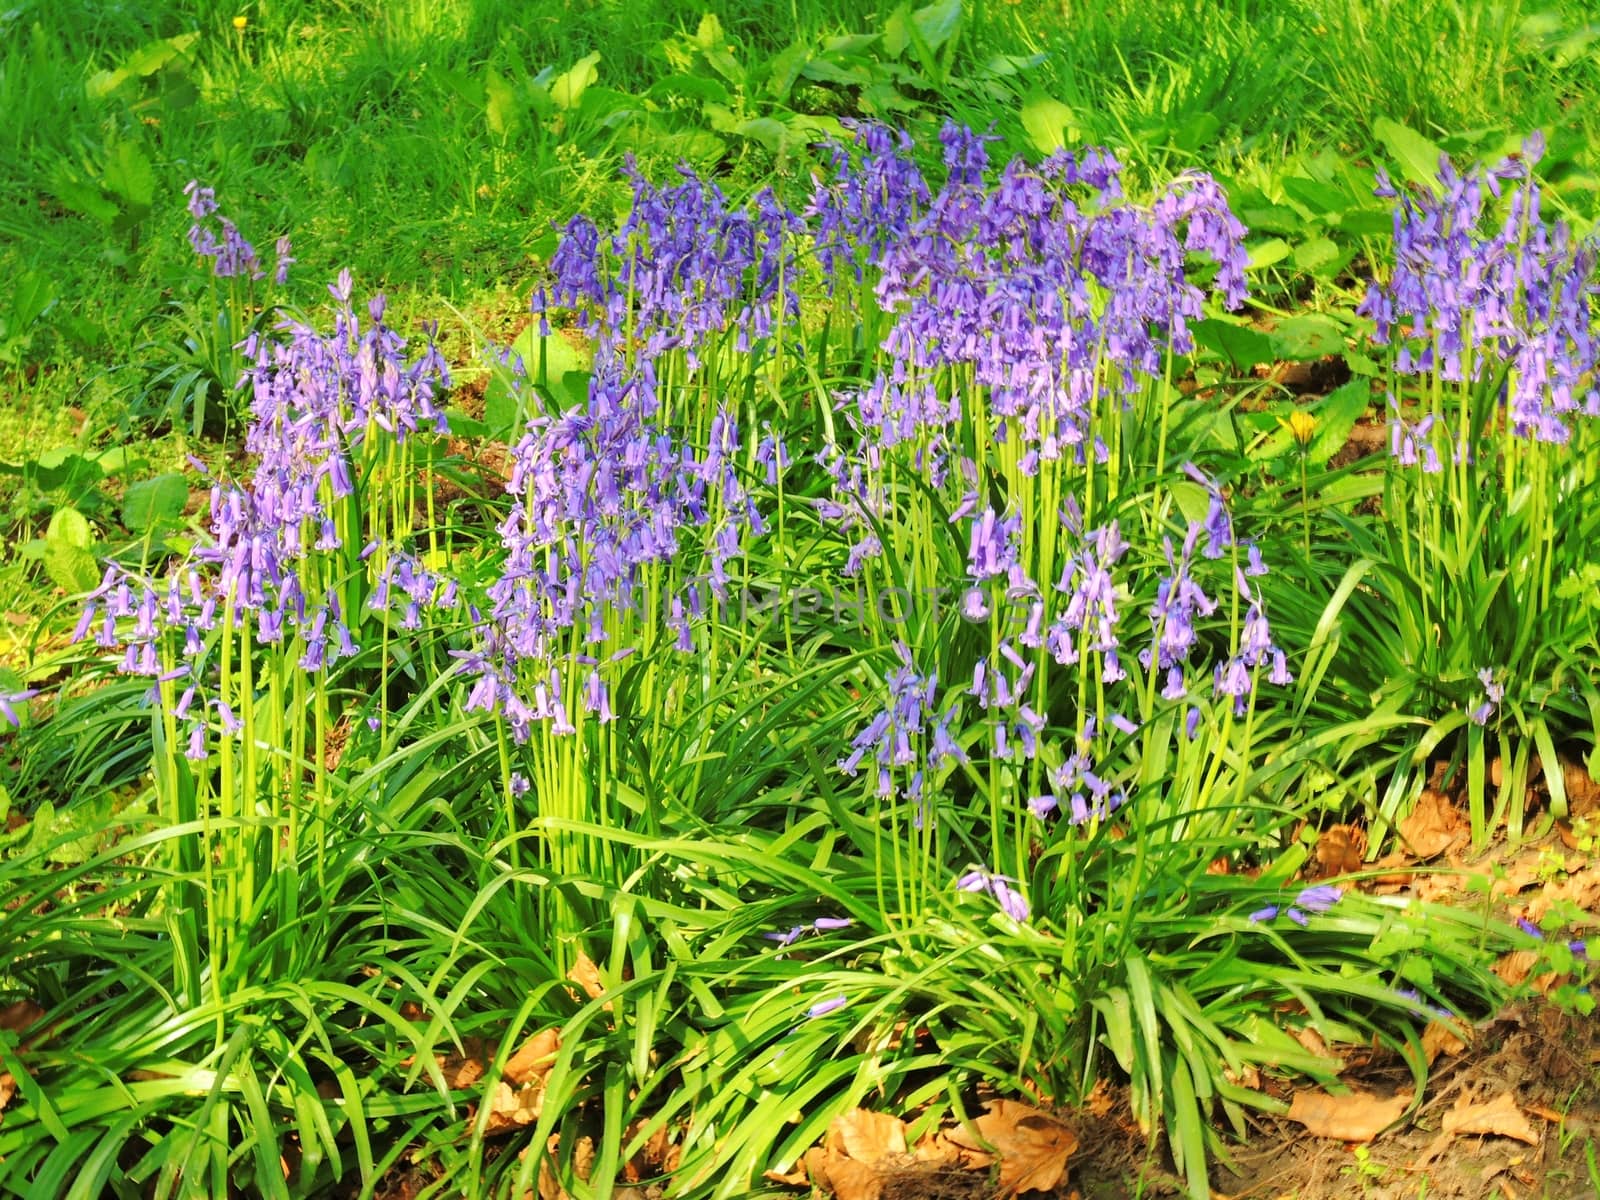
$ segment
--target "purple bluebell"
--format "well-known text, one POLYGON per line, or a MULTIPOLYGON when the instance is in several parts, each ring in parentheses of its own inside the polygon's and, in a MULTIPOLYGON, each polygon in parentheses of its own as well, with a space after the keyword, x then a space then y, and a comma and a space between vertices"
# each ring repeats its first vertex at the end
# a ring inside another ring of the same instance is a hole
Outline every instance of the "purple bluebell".
POLYGON ((1025 923, 1031 918, 1031 908, 1026 898, 1014 885, 1017 881, 1009 877, 995 874, 982 867, 973 866, 955 882, 959 890, 974 893, 987 892, 1006 915, 1018 923, 1025 923))

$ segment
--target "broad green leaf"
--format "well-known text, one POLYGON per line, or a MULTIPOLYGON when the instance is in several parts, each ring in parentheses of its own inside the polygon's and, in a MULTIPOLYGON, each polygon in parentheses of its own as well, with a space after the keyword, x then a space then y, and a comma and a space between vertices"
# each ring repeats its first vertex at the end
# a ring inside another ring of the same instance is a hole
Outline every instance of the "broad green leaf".
POLYGON ((1296 203, 1313 216, 1327 217, 1345 208, 1350 200, 1344 191, 1326 182, 1292 175, 1280 181, 1282 188, 1292 202, 1296 203))
POLYGON ((1341 328, 1329 318, 1314 314, 1305 314, 1284 319, 1271 333, 1270 340, 1273 351, 1278 358, 1299 361, 1318 359, 1330 355, 1338 355, 1344 352, 1345 344, 1341 328))
POLYGON ((176 59, 187 54, 200 37, 199 32, 191 32, 147 43, 133 52, 124 64, 124 69, 133 75, 148 76, 168 66, 176 59))
POLYGON ((77 498, 100 481, 106 473, 96 462, 83 456, 74 448, 57 447, 43 452, 31 465, 35 481, 42 491, 63 490, 69 497, 77 498))
POLYGON ((79 511, 69 506, 65 506, 55 511, 47 528, 46 540, 53 544, 67 545, 86 549, 93 543, 92 531, 88 521, 79 511))
POLYGON ((917 10, 911 15, 914 28, 931 50, 938 51, 958 32, 962 18, 962 0, 935 0, 935 2, 917 10))
POLYGON ((1378 118, 1373 127, 1375 136, 1408 181, 1429 188, 1437 184, 1441 152, 1437 145, 1413 129, 1385 118, 1378 118))
POLYGON ((56 296, 55 284, 45 272, 30 270, 22 272, 13 278, 6 309, 0 312, 0 334, 19 335, 49 308, 56 296))
POLYGON ((551 98, 556 107, 568 112, 576 107, 585 90, 599 78, 598 66, 602 56, 597 52, 592 52, 552 82, 549 89, 551 98))
POLYGON ((167 473, 129 485, 125 493, 121 514, 123 525, 134 533, 147 533, 162 525, 179 521, 190 492, 186 481, 181 474, 167 473))
POLYGON ((801 76, 816 82, 840 84, 846 86, 863 86, 874 82, 874 74, 866 64, 855 65, 836 56, 818 56, 810 59, 800 72, 801 76))
POLYGON ((142 214, 149 211, 153 204, 156 184, 154 171, 147 157, 136 143, 129 139, 122 139, 115 144, 108 156, 103 175, 105 188, 123 200, 126 205, 142 214))
POLYGON ((787 101, 796 81, 811 58, 811 47, 804 42, 795 42, 768 61, 768 77, 765 87, 766 92, 781 102, 787 101))
POLYGON ((1240 324, 1215 318, 1209 318, 1192 324, 1190 328, 1198 344, 1225 358, 1237 371, 1245 372, 1260 364, 1274 361, 1276 353, 1272 339, 1264 333, 1240 324))
POLYGON ((499 137, 506 137, 517 128, 521 120, 521 114, 515 90, 509 82, 492 67, 485 72, 483 83, 485 120, 491 133, 499 137))
POLYGON ((724 104, 730 101, 730 93, 727 87, 717 80, 700 75, 679 72, 666 76, 655 83, 647 93, 651 98, 662 99, 677 97, 687 98, 702 102, 709 101, 724 104))
POLYGON ((911 12, 909 4, 901 4, 891 14, 884 24, 883 35, 883 49, 890 59, 899 59, 910 45, 911 12))
POLYGON ((97 454, 92 461, 107 478, 142 467, 145 463, 135 448, 125 445, 111 447, 97 454))
POLYGON ((1371 389, 1366 379, 1356 378, 1336 389, 1315 406, 1317 425, 1307 454, 1313 463, 1324 464, 1342 448, 1357 424, 1367 411, 1371 402, 1371 389))
POLYGON ((1260 270, 1284 260, 1290 255, 1290 248, 1287 242, 1280 238, 1272 238, 1250 246, 1246 270, 1260 270))
POLYGON ((1022 124, 1032 146, 1039 152, 1047 155, 1079 140, 1074 122, 1074 111, 1066 104, 1042 93, 1034 92, 1022 104, 1020 114, 1022 124))
POLYGON ((776 155, 782 152, 789 140, 789 131, 782 121, 769 117, 763 117, 744 121, 734 130, 740 135, 756 141, 771 153, 776 155))
POLYGON ((1343 254, 1338 244, 1328 237, 1317 237, 1308 240, 1295 247, 1292 256, 1293 265, 1301 271, 1313 274, 1331 274, 1340 265, 1343 254))
POLYGON ((1393 215, 1386 209, 1364 207, 1343 212, 1330 219, 1330 223, 1346 234, 1356 237, 1383 236, 1392 233, 1393 215))
POLYGON ((701 16, 694 39, 696 45, 704 52, 726 44, 726 35, 719 18, 713 13, 707 12, 701 16))
POLYGON ((86 548, 66 542, 47 539, 43 561, 48 575, 55 584, 71 595, 81 594, 91 590, 99 583, 100 571, 94 555, 86 548))
POLYGON ((1300 213, 1291 207, 1263 202, 1252 204, 1240 204, 1236 209, 1241 220, 1251 232, 1261 232, 1297 236, 1302 235, 1307 229, 1307 221, 1300 213))
POLYGON ((1177 125, 1173 132, 1172 143, 1177 149, 1192 153, 1209 144, 1221 128, 1221 122, 1213 113, 1201 111, 1192 114, 1177 125))

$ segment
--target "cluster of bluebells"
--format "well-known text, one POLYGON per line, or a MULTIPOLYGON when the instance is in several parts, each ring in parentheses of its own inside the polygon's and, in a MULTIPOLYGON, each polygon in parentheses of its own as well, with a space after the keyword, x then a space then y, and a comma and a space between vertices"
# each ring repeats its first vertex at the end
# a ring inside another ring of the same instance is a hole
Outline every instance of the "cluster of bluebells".
MULTIPOLYGON (((819 182, 808 214, 815 253, 830 282, 870 287, 884 319, 881 367, 868 384, 836 395, 854 444, 826 446, 818 457, 834 484, 818 512, 852 540, 846 572, 853 575, 885 551, 881 531, 907 519, 893 481, 913 474, 944 498, 968 550, 963 617, 1002 625, 965 687, 990 734, 989 756, 1020 768, 1038 761, 1052 715, 1044 710, 1046 673, 1059 668, 1094 673, 1096 688, 1125 682, 1123 611, 1131 582, 1117 578, 1128 548, 1115 521, 1087 531, 1070 497, 1052 542, 1067 548, 1046 579, 1037 560, 1043 536, 1037 513, 997 502, 997 485, 1103 461, 1109 452, 1094 423, 1160 374, 1170 355, 1193 349, 1190 324, 1202 316, 1208 293, 1189 269, 1197 254, 1214 262, 1209 294, 1235 308, 1245 296, 1244 231, 1215 181, 1199 174, 1180 177, 1148 207, 1124 201, 1119 163, 1107 152, 1058 153, 1036 166, 1017 160, 991 170, 988 136, 950 124, 942 132, 945 180, 934 188, 914 163, 910 140, 879 126, 861 125, 853 149, 835 149, 832 177, 819 182)), ((1240 558, 1222 491, 1201 477, 1211 496, 1210 512, 1189 532, 1181 559, 1172 553, 1153 616, 1153 643, 1138 656, 1161 671, 1168 700, 1188 696, 1197 623, 1217 607, 1193 578, 1194 556, 1240 558)), ((1051 790, 1028 800, 1035 814, 1081 823, 1110 815, 1127 797, 1097 777, 1089 760, 1101 741, 1135 733, 1133 722, 1109 712, 1072 718, 1087 737, 1064 765, 1049 772, 1051 790)), ((1250 579, 1266 569, 1252 546, 1246 569, 1234 573, 1248 615, 1231 658, 1213 673, 1213 692, 1243 711, 1262 672, 1279 684, 1290 678, 1250 579)), ((863 728, 857 752, 880 745, 882 714, 863 728)))
MULTIPOLYGON (((767 526, 748 486, 747 465, 773 486, 791 462, 787 446, 769 427, 751 449, 731 408, 716 409, 699 445, 673 419, 673 389, 686 387, 728 333, 747 370, 773 349, 779 327, 798 313, 797 217, 764 191, 745 207, 732 207, 719 189, 684 168, 678 185, 658 189, 629 166, 634 205, 621 225, 609 234, 583 215, 570 221, 549 264, 553 280, 533 298, 544 336, 557 309, 568 310, 595 347, 595 367, 584 403, 566 412, 537 412, 513 452, 510 511, 499 530, 507 558, 491 587, 478 648, 463 656, 462 669, 475 680, 467 707, 500 713, 520 742, 541 722, 558 734, 576 730, 578 707, 603 722, 612 720, 612 667, 660 632, 680 652, 696 649, 696 634, 730 593, 730 569, 767 526)), ((517 370, 514 386, 528 388, 526 370, 517 370)))
POLYGON ((1328 912, 1343 897, 1342 889, 1335 885, 1319 884, 1303 888, 1290 904, 1269 904, 1249 914, 1248 921, 1253 924, 1272 923, 1281 915, 1298 926, 1305 927, 1309 924, 1309 914, 1320 914, 1328 912))
POLYGON ((1600 242, 1575 239, 1565 223, 1548 223, 1541 214, 1541 193, 1532 171, 1544 151, 1542 134, 1529 137, 1520 155, 1462 174, 1442 157, 1436 187, 1420 193, 1399 191, 1380 171, 1376 194, 1394 200, 1394 272, 1387 281, 1372 281, 1359 311, 1375 320, 1375 342, 1395 346, 1395 369, 1403 375, 1435 374, 1452 383, 1493 378, 1509 366, 1503 399, 1513 434, 1546 442, 1566 443, 1574 416, 1600 416, 1600 340, 1595 337, 1593 314, 1600 286, 1596 268, 1600 242))
MULTIPOLYGON (((1066 820, 1070 825, 1078 826, 1107 820, 1129 800, 1128 792, 1096 773, 1092 753, 1097 740, 1097 722, 1093 716, 1088 716, 1071 754, 1059 765, 1051 768, 1047 776, 1052 790, 1030 799, 1029 806, 1034 815, 1044 819, 1063 807, 1061 798, 1065 797, 1066 820)), ((1108 721, 1120 733, 1131 737, 1139 727, 1120 714, 1113 714, 1108 721)))
POLYGON ((1477 676, 1484 689, 1483 699, 1469 713, 1469 717, 1476 724, 1484 727, 1493 716, 1504 698, 1504 683, 1497 680, 1492 668, 1484 668, 1477 671, 1477 676))
MULTIPOLYGON (((187 234, 190 245, 198 257, 211 260, 212 275, 219 278, 245 277, 253 281, 265 278, 265 271, 252 244, 243 237, 235 223, 220 213, 213 189, 191 179, 184 189, 188 211, 193 221, 187 234)), ((294 260, 289 239, 285 236, 277 240, 274 282, 280 286, 286 284, 294 260)))
POLYGON ((963 892, 989 894, 1003 913, 1018 923, 1027 922, 1031 915, 1031 906, 1023 893, 1015 886, 1017 881, 1009 877, 992 873, 986 868, 973 866, 956 881, 957 888, 963 892))
POLYGON ((499 531, 506 554, 500 573, 488 588, 489 610, 480 626, 481 648, 463 655, 462 669, 475 680, 467 708, 501 713, 517 741, 526 741, 538 721, 563 734, 576 730, 576 704, 603 722, 612 720, 610 668, 639 649, 639 631, 661 627, 679 652, 695 650, 694 626, 706 623, 730 591, 730 566, 745 553, 747 539, 765 534, 765 522, 739 471, 742 437, 731 411, 716 412, 705 450, 697 450, 661 421, 653 374, 628 370, 614 358, 595 370, 585 405, 556 417, 536 416, 514 450, 507 489, 514 501, 499 531))
MULTIPOLYGON (((272 338, 254 334, 240 347, 248 364, 239 385, 249 391, 251 418, 245 442, 256 462, 247 483, 212 481, 209 500, 209 537, 163 578, 142 578, 113 564, 87 600, 74 633, 75 641, 94 635, 97 646, 122 650, 121 671, 179 685, 173 715, 186 725, 186 754, 204 759, 210 718, 227 734, 239 734, 243 722, 214 689, 213 632, 248 632, 258 644, 299 646, 299 667, 313 674, 358 653, 348 595, 330 581, 342 578, 344 535, 339 513, 366 464, 382 452, 380 433, 400 444, 419 430, 447 431, 439 401, 449 384, 448 371, 432 340, 414 357, 405 338, 383 323, 384 298, 369 301, 364 322, 353 305, 351 276, 344 271, 330 290, 337 305, 333 333, 325 335, 306 323, 285 321, 272 338)), ((368 606, 398 612, 401 627, 418 627, 422 610, 455 607, 455 588, 398 547, 385 550, 368 606)), ((209 189, 195 187, 189 204, 198 221, 215 210, 209 189)), ((369 559, 379 547, 374 543, 360 557, 369 559)))
POLYGON ((747 352, 798 311, 796 248, 801 219, 781 204, 769 189, 758 194, 747 208, 731 206, 721 190, 683 166, 679 185, 661 189, 640 175, 630 161, 626 169, 634 189, 631 212, 617 230, 608 234, 585 215, 570 220, 549 265, 554 280, 535 294, 533 307, 544 335, 550 335, 549 315, 558 308, 574 311, 581 329, 594 341, 599 357, 635 356, 640 370, 649 373, 663 352, 681 349, 691 370, 699 367, 706 344, 731 329, 736 331, 736 349, 747 352))
POLYGON ((886 798, 897 795, 918 804, 918 820, 921 816, 925 781, 948 766, 967 761, 967 755, 951 735, 950 727, 955 715, 953 706, 941 715, 936 707, 939 691, 937 673, 918 674, 910 648, 902 643, 895 646, 899 663, 887 680, 887 702, 853 739, 849 753, 836 764, 843 773, 854 777, 869 759, 874 767, 877 795, 886 798))
POLYGON ((864 445, 859 453, 917 438, 928 448, 923 468, 936 471, 948 450, 947 426, 966 418, 954 381, 959 373, 977 386, 995 442, 1016 441, 1021 472, 1034 475, 1043 463, 1105 451, 1094 439, 1092 416, 1106 386, 1127 388, 1159 372, 1169 353, 1193 349, 1189 323, 1201 317, 1206 294, 1185 269, 1189 254, 1205 253, 1218 264, 1212 288, 1230 308, 1245 297, 1243 231, 1215 181, 1204 175, 1184 175, 1147 209, 1122 202, 1119 164, 1107 152, 1058 153, 1036 167, 1013 159, 989 185, 988 136, 948 124, 941 135, 948 176, 936 194, 911 159, 909 142, 877 126, 858 127, 856 155, 836 150, 833 178, 819 184, 810 209, 815 252, 831 279, 848 267, 859 280, 870 270, 877 305, 892 318, 883 343, 890 365, 868 388, 841 397, 864 445))

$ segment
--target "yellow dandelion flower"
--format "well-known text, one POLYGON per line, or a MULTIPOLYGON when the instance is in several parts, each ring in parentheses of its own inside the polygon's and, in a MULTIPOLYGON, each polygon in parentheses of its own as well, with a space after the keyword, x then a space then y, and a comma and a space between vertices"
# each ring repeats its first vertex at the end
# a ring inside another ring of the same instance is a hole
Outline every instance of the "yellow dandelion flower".
POLYGON ((1288 417, 1286 423, 1292 437, 1302 447, 1308 446, 1316 431, 1316 418, 1308 412, 1297 410, 1288 417))

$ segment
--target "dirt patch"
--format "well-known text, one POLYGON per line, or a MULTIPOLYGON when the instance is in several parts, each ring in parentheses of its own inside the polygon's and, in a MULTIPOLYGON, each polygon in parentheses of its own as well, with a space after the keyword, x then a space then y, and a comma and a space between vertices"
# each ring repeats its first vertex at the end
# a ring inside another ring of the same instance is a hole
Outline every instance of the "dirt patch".
MULTIPOLYGON (((1421 1107, 1398 1128, 1360 1147, 1314 1136, 1288 1119, 1254 1114, 1250 1139, 1229 1151, 1232 1166, 1212 1164, 1214 1200, 1331 1200, 1355 1196, 1367 1200, 1475 1200, 1594 1200, 1598 1195, 1585 1155, 1600 1133, 1600 1022, 1536 1002, 1511 1008, 1480 1030, 1473 1050, 1435 1063, 1421 1107), (1537 1140, 1532 1144, 1507 1135, 1446 1131, 1461 1122, 1452 1115, 1493 1104, 1506 1113, 1519 1113, 1537 1140)), ((1128 1200, 1182 1195, 1183 1187, 1162 1154, 1147 1156, 1143 1138, 1123 1113, 1073 1118, 1082 1142, 1068 1185, 1056 1194, 1083 1200, 1128 1200)), ((1411 1087, 1410 1071, 1397 1057, 1387 1056, 1343 1077, 1352 1086, 1387 1095, 1411 1087)))

